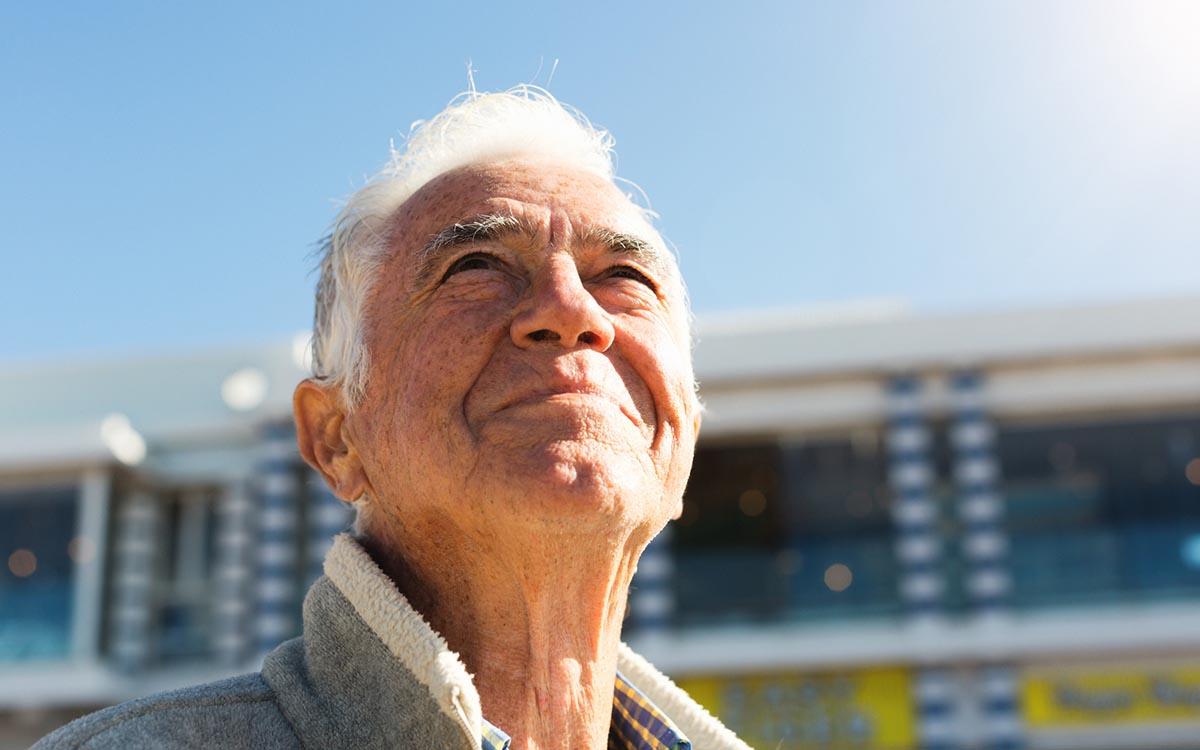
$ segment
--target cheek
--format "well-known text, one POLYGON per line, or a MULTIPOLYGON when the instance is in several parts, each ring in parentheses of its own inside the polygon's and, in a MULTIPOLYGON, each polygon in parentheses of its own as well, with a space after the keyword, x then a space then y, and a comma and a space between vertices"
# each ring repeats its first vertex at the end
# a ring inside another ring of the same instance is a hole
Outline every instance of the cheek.
POLYGON ((643 336, 629 337, 634 340, 628 350, 627 357, 652 396, 656 413, 655 432, 651 446, 651 457, 666 497, 674 504, 664 511, 671 517, 677 517, 681 508, 680 503, 691 468, 696 440, 695 418, 698 407, 694 394, 694 381, 688 349, 669 327, 660 322, 641 321, 639 325, 647 326, 643 336))
POLYGON ((389 422, 393 431, 417 436, 422 443, 431 429, 444 428, 461 416, 463 401, 494 350, 495 344, 506 331, 505 305, 499 300, 492 304, 467 303, 463 300, 451 300, 444 304, 431 305, 422 315, 410 317, 394 329, 382 332, 375 341, 371 364, 372 391, 378 391, 378 415, 389 422))
POLYGON ((635 319, 624 326, 625 354, 639 381, 648 389, 659 433, 667 426, 674 437, 685 438, 691 435, 694 410, 692 369, 688 353, 661 321, 635 319))

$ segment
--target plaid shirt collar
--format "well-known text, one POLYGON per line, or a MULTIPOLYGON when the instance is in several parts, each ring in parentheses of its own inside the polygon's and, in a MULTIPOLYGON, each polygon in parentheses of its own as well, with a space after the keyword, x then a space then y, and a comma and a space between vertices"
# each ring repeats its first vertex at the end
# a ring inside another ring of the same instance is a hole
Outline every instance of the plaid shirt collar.
MULTIPOLYGON (((691 750, 691 743, 684 735, 644 694, 617 672, 614 693, 612 718, 608 742, 608 750, 691 750)), ((508 750, 511 737, 484 719, 483 723, 482 750, 508 750)))

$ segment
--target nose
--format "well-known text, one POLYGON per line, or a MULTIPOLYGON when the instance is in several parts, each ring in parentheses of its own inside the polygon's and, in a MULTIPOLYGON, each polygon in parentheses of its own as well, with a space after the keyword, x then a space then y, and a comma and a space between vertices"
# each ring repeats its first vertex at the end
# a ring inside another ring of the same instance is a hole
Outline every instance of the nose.
POLYGON ((548 344, 570 349, 582 346, 601 352, 606 351, 612 345, 615 333, 612 322, 608 314, 585 287, 572 260, 565 258, 551 258, 546 261, 533 278, 528 297, 523 301, 514 317, 510 330, 512 339, 518 347, 525 348, 548 344))

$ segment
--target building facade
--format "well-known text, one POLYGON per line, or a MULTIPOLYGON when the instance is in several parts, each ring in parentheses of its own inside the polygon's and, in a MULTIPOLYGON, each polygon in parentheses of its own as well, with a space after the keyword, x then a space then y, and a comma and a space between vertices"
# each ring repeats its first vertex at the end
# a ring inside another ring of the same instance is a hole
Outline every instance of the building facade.
MULTIPOLYGON (((1200 748, 1200 298, 923 317, 881 305, 702 321, 695 358, 707 414, 682 515, 645 553, 630 597, 628 639, 756 746, 801 749, 1200 748)), ((0 746, 21 744, 77 713, 149 692, 254 668, 262 653, 298 631, 300 597, 317 574, 330 538, 352 519, 297 457, 289 421, 291 388, 305 373, 305 340, 271 346, 136 360, 14 367, 0 381, 0 746)))

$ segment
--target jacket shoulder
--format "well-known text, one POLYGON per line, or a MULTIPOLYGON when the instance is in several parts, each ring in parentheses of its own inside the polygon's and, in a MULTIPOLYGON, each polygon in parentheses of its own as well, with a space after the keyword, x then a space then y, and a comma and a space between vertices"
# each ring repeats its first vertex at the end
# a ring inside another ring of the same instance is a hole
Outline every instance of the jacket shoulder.
POLYGON ((136 750, 140 748, 186 748, 203 747, 244 748, 256 750, 291 750, 301 747, 293 730, 276 704, 274 693, 260 675, 255 673, 159 694, 117 705, 77 719, 40 740, 31 750, 136 750))

